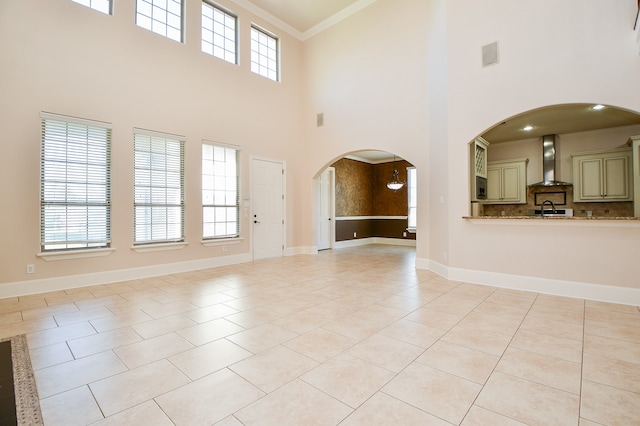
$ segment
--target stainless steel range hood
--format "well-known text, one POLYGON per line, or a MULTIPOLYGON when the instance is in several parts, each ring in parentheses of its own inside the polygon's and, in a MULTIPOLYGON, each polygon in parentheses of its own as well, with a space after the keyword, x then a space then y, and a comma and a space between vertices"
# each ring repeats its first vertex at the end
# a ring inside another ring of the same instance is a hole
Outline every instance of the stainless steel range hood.
POLYGON ((555 144, 556 135, 551 135, 546 135, 542 137, 543 147, 543 181, 537 182, 528 186, 567 186, 573 184, 556 180, 556 153, 555 144))

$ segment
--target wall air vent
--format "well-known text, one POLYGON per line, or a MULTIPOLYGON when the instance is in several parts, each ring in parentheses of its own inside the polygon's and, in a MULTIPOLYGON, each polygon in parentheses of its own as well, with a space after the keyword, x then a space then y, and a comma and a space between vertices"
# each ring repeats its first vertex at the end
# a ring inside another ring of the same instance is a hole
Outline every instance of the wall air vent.
POLYGON ((482 66, 485 67, 499 63, 498 62, 498 41, 487 45, 482 46, 482 66))

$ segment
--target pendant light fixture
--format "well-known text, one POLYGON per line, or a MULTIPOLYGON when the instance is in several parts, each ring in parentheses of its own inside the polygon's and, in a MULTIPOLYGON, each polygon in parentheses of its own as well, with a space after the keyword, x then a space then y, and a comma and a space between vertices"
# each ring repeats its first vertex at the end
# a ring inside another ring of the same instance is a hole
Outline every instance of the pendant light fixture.
POLYGON ((396 167, 395 166, 396 162, 396 158, 394 154, 394 169, 392 173, 392 180, 386 183, 387 188, 394 191, 395 192, 403 188, 406 183, 407 182, 400 182, 398 177, 399 173, 396 167))

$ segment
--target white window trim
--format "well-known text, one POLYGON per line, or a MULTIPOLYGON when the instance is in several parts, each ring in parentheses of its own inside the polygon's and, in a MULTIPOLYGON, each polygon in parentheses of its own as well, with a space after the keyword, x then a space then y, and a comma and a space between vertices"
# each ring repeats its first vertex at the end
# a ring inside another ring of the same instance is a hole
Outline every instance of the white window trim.
POLYGON ((40 112, 40 118, 44 120, 52 120, 63 121, 83 125, 89 126, 100 127, 107 129, 112 129, 112 124, 110 123, 87 119, 76 117, 57 114, 46 112, 40 112))
POLYGON ((190 243, 186 242, 179 242, 157 243, 153 243, 143 244, 131 246, 131 249, 139 253, 152 252, 164 251, 173 250, 179 250, 185 248, 190 243))
MULTIPOLYGON (((68 249, 58 250, 42 251, 42 246, 37 256, 47 261, 56 260, 62 260, 97 257, 109 255, 114 249, 110 247, 112 240, 108 240, 109 247, 87 248, 68 249)), ((111 131, 113 127, 112 123, 105 122, 58 114, 40 111, 40 120, 49 120, 60 121, 92 127, 99 127, 111 131)), ((112 174, 111 165, 109 165, 110 172, 112 174)), ((107 227, 111 228, 111 222, 107 227)))
POLYGON ((201 240, 201 244, 206 247, 218 246, 239 244, 245 240, 241 237, 236 238, 225 238, 213 239, 201 240))
MULTIPOLYGON (((238 203, 237 207, 238 211, 238 237, 226 237, 218 238, 214 237, 206 238, 202 236, 201 243, 204 246, 213 246, 224 245, 226 241, 231 242, 228 244, 235 244, 234 241, 241 242, 243 239, 242 234, 241 205, 240 196, 241 180, 239 166, 240 168, 239 157, 237 159, 237 180, 236 184, 238 191, 238 203)), ((202 145, 206 144, 235 150, 238 156, 242 150, 242 147, 239 145, 217 142, 205 139, 202 139, 202 145)), ((201 213, 203 210, 204 205, 202 202, 202 186, 201 189, 201 213)), ((204 218, 202 216, 201 226, 204 218)))
MULTIPOLYGON (((179 0, 181 4, 180 21, 180 39, 178 40, 175 39, 166 34, 162 34, 157 32, 152 29, 139 24, 138 19, 138 15, 144 16, 153 20, 153 18, 138 12, 138 0, 132 0, 135 2, 134 11, 134 22, 136 27, 141 28, 166 39, 183 44, 187 43, 186 42, 186 19, 185 21, 186 9, 185 0, 179 0)), ((147 0, 152 3, 154 0, 147 0)), ((168 25, 165 21, 165 26, 168 27, 168 25)), ((169 11, 165 9, 165 13, 169 11)), ((153 2, 152 4, 152 9, 154 5, 153 2)))
MULTIPOLYGON (((263 27, 252 22, 249 29, 255 30, 275 39, 276 45, 276 79, 271 79, 271 78, 252 71, 255 74, 264 78, 271 81, 278 82, 282 81, 281 51, 281 39, 276 35, 272 32, 267 30, 263 27)), ((250 49, 249 53, 250 57, 249 59, 250 67, 251 69, 252 59, 252 50, 250 49)), ((249 42, 251 42, 251 34, 250 38, 249 42)))
POLYGON ((41 258, 46 261, 51 261, 68 260, 86 258, 101 257, 109 255, 116 250, 113 248, 101 248, 97 249, 88 249, 66 250, 47 252, 42 252, 37 254, 37 257, 41 258))
POLYGON ((106 12, 95 7, 94 6, 92 1, 91 0, 89 5, 86 5, 82 3, 78 0, 73 0, 71 1, 82 6, 84 6, 92 10, 108 15, 113 15, 113 0, 108 0, 109 6, 108 11, 106 12))
MULTIPOLYGON (((231 62, 219 57, 212 54, 210 55, 206 52, 202 52, 209 56, 215 57, 215 58, 231 64, 238 65, 240 64, 240 50, 239 17, 237 14, 222 6, 212 1, 208 0, 201 0, 201 4, 206 4, 215 9, 217 9, 226 14, 235 18, 235 57, 235 61, 231 62)), ((201 33, 200 41, 202 44, 202 17, 201 15, 200 27, 201 33)), ((202 45, 200 50, 202 51, 202 45)))
MULTIPOLYGON (((417 222, 415 227, 412 227, 408 226, 407 228, 407 232, 412 233, 417 233, 417 222)), ((407 183, 409 183, 409 170, 411 169, 416 170, 416 168, 414 167, 407 167, 407 183)), ((407 198, 408 208, 410 208, 409 203, 409 191, 407 191, 407 198)), ((417 204, 416 206, 416 223, 417 221, 417 204)), ((416 182, 413 182, 413 186, 416 186, 416 182)), ((408 219, 409 215, 408 217, 407 215, 407 221, 408 219)), ((417 175, 417 170, 416 173, 417 175)))
MULTIPOLYGON (((148 252, 166 250, 173 250, 182 248, 188 244, 185 239, 184 241, 150 242, 142 242, 136 243, 134 240, 134 244, 131 248, 138 252, 148 252)), ((186 137, 181 135, 174 134, 133 127, 134 141, 136 134, 162 138, 176 140, 185 145, 186 145, 186 137)), ((182 238, 186 238, 186 182, 183 182, 183 206, 182 227, 182 238)), ((186 179, 186 171, 183 163, 182 177, 183 181, 186 179)), ((186 147, 187 146, 183 146, 183 156, 186 156, 186 147)), ((134 216, 134 227, 135 225, 135 214, 134 216)), ((135 209, 135 199, 134 201, 134 211, 135 209)), ((135 190, 135 181, 134 183, 134 192, 135 190)), ((135 160, 134 162, 134 170, 135 168, 135 160)))

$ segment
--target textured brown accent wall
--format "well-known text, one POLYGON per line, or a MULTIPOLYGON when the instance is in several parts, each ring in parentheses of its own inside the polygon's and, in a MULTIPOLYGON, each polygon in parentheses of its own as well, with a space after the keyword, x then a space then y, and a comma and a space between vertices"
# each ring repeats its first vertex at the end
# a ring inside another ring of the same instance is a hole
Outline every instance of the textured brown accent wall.
POLYGON ((372 221, 368 219, 363 220, 346 220, 336 221, 336 242, 342 241, 372 237, 372 221), (355 231, 356 237, 353 236, 355 231))
POLYGON ((337 216, 371 216, 374 214, 373 207, 373 198, 372 183, 374 174, 373 165, 350 159, 343 158, 332 165, 335 167, 335 208, 337 216))
POLYGON ((396 192, 389 190, 386 186, 387 182, 391 180, 394 168, 398 170, 399 174, 399 179, 402 183, 407 181, 407 173, 406 168, 412 165, 404 160, 399 160, 394 163, 393 162, 374 165, 373 194, 373 216, 406 216, 408 213, 408 203, 407 201, 408 193, 406 185, 401 189, 396 192))
POLYGON ((416 234, 407 232, 406 237, 402 234, 406 231, 407 225, 407 219, 360 219, 358 220, 344 220, 336 221, 336 242, 349 240, 373 237, 379 237, 416 240, 416 234), (354 238, 354 231, 356 235, 354 238))
MULTIPOLYGON (((335 169, 336 179, 335 190, 336 216, 406 216, 408 212, 406 186, 396 192, 389 190, 385 184, 392 178, 392 171, 396 168, 399 173, 399 180, 406 182, 407 177, 406 168, 413 165, 403 160, 373 165, 355 160, 343 158, 332 165, 335 169)), ((364 238, 377 237, 415 239, 415 234, 407 234, 407 238, 402 236, 407 227, 407 219, 361 219, 359 220, 346 220, 336 221, 336 241, 341 241, 364 238)))
POLYGON ((406 232, 408 226, 408 219, 372 219, 372 236, 377 237, 407 239, 416 240, 416 234, 412 233, 406 232), (404 236, 405 231, 407 235, 404 236))
POLYGON ((344 158, 331 165, 335 168, 336 178, 335 194, 336 200, 336 216, 404 216, 408 214, 406 186, 396 192, 386 189, 386 183, 391 179, 394 166, 399 171, 399 180, 406 182, 407 178, 406 168, 412 166, 409 162, 402 160, 374 165, 354 160, 344 158))

